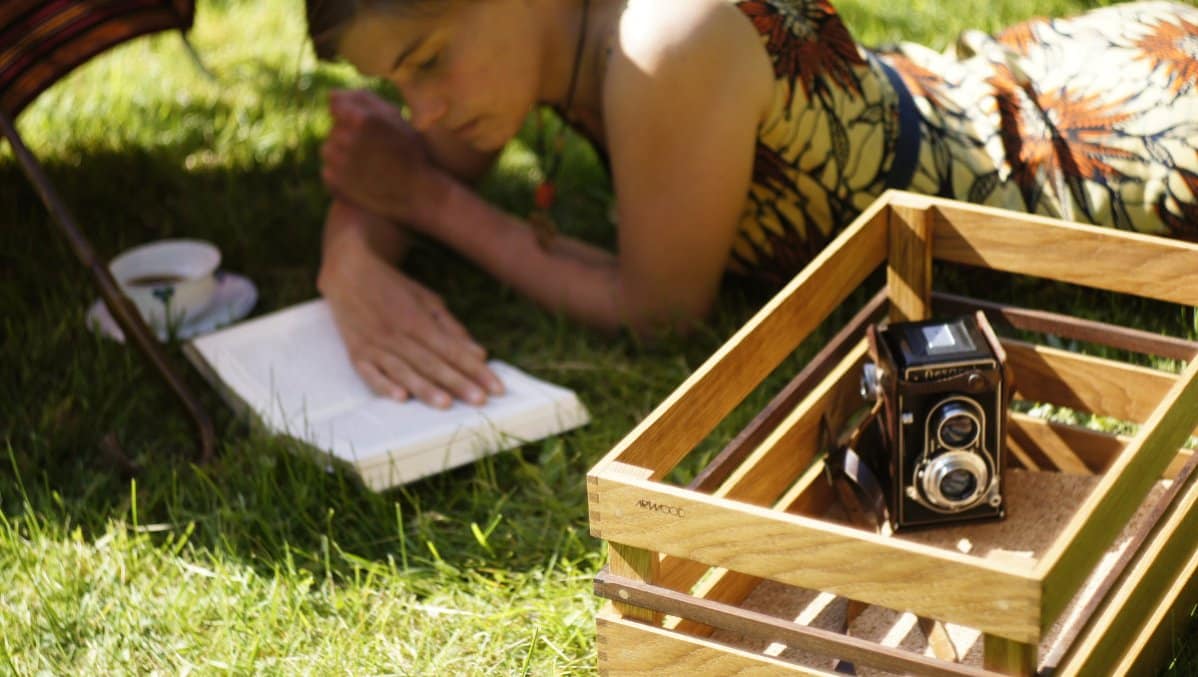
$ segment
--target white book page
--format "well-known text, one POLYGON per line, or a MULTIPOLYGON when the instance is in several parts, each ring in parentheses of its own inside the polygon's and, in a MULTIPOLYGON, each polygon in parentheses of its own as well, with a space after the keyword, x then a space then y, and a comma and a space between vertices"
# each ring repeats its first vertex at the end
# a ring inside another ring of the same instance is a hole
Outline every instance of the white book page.
POLYGON ((455 401, 449 409, 439 411, 416 400, 401 402, 376 396, 354 371, 326 303, 318 299, 196 338, 191 344, 226 387, 238 395, 272 431, 297 437, 361 468, 381 464, 401 465, 409 457, 412 466, 390 471, 389 479, 406 481, 473 460, 480 455, 583 425, 590 418, 572 391, 544 382, 498 360, 489 364, 505 386, 505 394, 492 397, 480 408, 455 401))
POLYGON ((303 421, 320 421, 364 405, 376 397, 354 370, 326 303, 318 299, 196 339, 193 343, 225 383, 241 396, 254 410, 273 424, 288 426, 303 421))

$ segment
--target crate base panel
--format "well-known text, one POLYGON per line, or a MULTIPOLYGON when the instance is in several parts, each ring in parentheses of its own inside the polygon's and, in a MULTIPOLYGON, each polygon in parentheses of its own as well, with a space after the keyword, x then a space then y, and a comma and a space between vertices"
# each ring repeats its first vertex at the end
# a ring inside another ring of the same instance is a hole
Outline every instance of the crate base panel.
POLYGON ((1009 561, 1013 559, 1034 563, 1065 529, 1075 512, 1099 481, 1096 476, 1011 469, 1004 473, 1004 492, 1006 500, 1006 517, 1000 520, 941 526, 899 533, 894 538, 962 553, 977 557, 1009 561), (1052 501, 1044 501, 1047 495, 1052 501))

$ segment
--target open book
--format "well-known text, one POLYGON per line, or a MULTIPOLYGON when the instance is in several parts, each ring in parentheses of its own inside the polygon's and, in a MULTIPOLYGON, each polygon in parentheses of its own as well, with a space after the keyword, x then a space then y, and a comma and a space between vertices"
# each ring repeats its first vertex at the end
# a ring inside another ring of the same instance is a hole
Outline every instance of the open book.
POLYGON ((448 410, 438 410, 413 399, 404 403, 376 396, 354 371, 327 304, 319 298, 195 338, 184 345, 184 353, 237 411, 255 416, 268 430, 300 439, 353 465, 368 486, 379 491, 474 461, 490 454, 587 424, 589 414, 572 391, 537 379, 505 363, 493 361, 489 364, 507 390, 479 408, 456 400, 448 410))

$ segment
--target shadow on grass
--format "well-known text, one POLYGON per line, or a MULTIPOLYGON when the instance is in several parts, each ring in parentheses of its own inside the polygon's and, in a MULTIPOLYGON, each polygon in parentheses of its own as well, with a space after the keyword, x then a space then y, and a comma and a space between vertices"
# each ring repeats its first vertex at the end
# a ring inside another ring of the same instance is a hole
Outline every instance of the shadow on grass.
MULTIPOLYGON (((189 422, 163 383, 133 350, 96 335, 85 327, 84 313, 97 296, 87 271, 78 263, 15 163, 0 161, 0 184, 7 191, 0 212, 0 318, 6 367, 0 381, 0 449, 6 457, 0 469, 0 504, 7 515, 36 518, 90 535, 102 534, 110 521, 165 524, 175 534, 194 522, 191 546, 215 549, 269 571, 284 560, 339 576, 353 576, 361 560, 402 562, 411 567, 527 569, 558 560, 597 561, 601 548, 586 532, 585 471, 715 348, 745 315, 734 310, 723 325, 688 340, 675 338, 647 348, 623 336, 600 335, 543 312, 441 247, 418 242, 407 268, 443 295, 455 312, 494 355, 580 392, 596 422, 586 428, 383 494, 368 491, 353 475, 292 440, 258 433, 239 421, 182 357, 177 344, 168 345, 168 354, 214 417, 220 439, 219 460, 206 468, 191 467, 194 443, 189 422), (108 432, 116 432, 124 452, 144 468, 132 484, 105 458, 98 442, 108 432)), ((99 254, 107 258, 129 246, 157 238, 186 236, 214 240, 223 250, 222 268, 251 276, 261 292, 256 314, 314 297, 322 217, 328 200, 318 178, 319 139, 312 138, 275 164, 225 167, 193 162, 205 150, 198 136, 177 144, 115 152, 71 149, 71 162, 47 162, 46 169, 99 254)))

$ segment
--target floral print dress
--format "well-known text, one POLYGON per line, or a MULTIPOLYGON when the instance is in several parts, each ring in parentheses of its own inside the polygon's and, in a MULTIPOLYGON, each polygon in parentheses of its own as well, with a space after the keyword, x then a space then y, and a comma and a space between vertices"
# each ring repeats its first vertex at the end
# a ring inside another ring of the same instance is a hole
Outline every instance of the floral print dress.
POLYGON ((735 3, 755 26, 774 66, 776 82, 769 113, 759 130, 752 185, 733 252, 732 269, 777 285, 790 278, 882 192, 890 187, 1071 220, 1198 240, 1198 8, 1163 2, 1138 2, 1098 9, 1070 19, 1033 19, 993 36, 969 31, 944 54, 910 43, 882 52, 858 47, 827 0, 741 0, 735 3))

